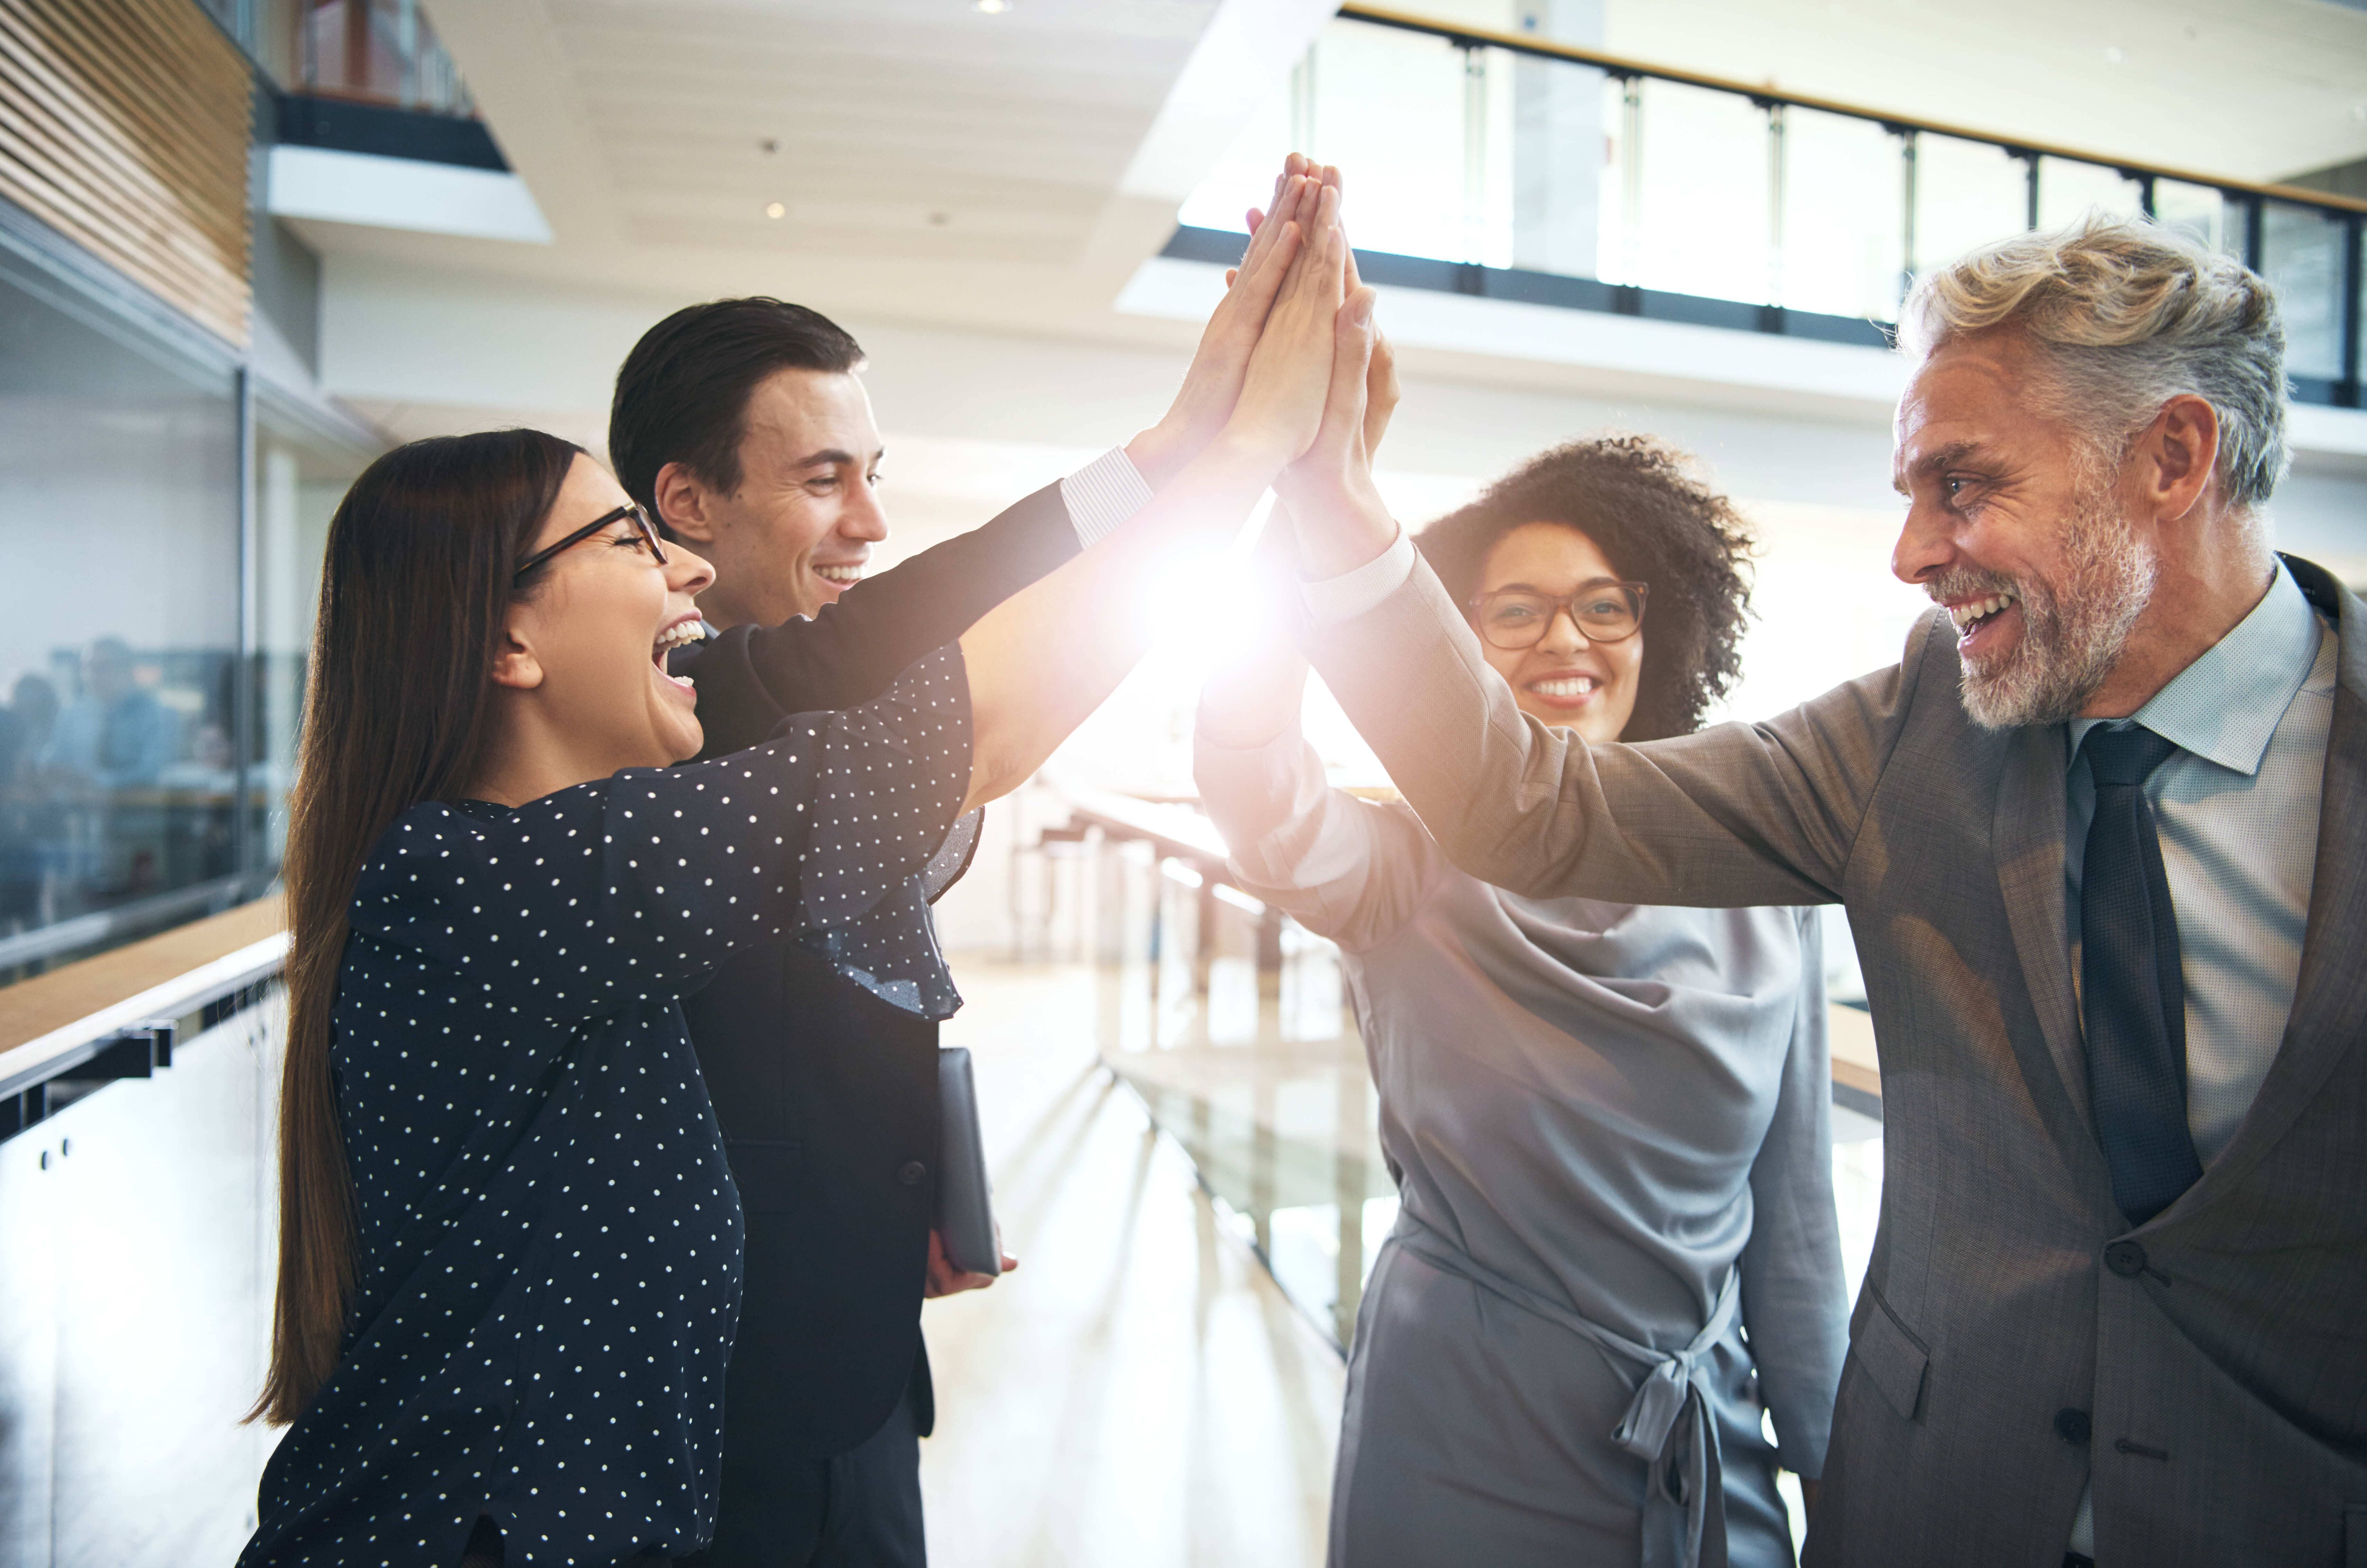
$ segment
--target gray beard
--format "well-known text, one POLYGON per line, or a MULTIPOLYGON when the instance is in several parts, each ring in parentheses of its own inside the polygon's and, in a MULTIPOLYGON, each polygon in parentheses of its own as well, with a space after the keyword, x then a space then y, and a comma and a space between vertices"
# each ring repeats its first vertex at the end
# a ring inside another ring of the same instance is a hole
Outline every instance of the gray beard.
POLYGON ((2147 606, 2156 581, 2156 563, 2113 508, 2109 491, 2100 488, 2081 494, 2065 529, 2066 570, 2061 582, 2027 581, 1970 569, 1949 574, 1929 585, 1935 600, 2011 591, 2019 595, 2025 632, 2012 649, 1978 666, 1965 660, 1959 688, 1967 715, 1979 726, 1992 729, 2066 722, 2078 716, 2115 666, 2138 619, 2147 606))

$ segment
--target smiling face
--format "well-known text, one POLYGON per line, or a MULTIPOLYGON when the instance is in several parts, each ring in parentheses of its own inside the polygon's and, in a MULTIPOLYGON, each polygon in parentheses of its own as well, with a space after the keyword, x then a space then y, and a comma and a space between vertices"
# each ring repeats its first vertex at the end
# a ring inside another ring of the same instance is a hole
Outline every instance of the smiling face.
MULTIPOLYGON (((532 705, 532 734, 565 748, 564 772, 582 778, 604 777, 625 767, 666 765, 696 756, 704 739, 691 683, 665 672, 663 655, 697 634, 698 615, 693 596, 711 584, 716 574, 702 558, 677 544, 667 544, 663 567, 653 562, 633 521, 624 518, 555 555, 511 607, 494 678, 515 703, 532 705)), ((532 547, 545 549, 629 500, 613 478, 595 461, 578 456, 532 547)))
MULTIPOLYGON (((1613 642, 1590 642, 1566 612, 1557 612, 1539 642, 1524 649, 1503 649, 1482 640, 1483 656, 1512 687, 1520 709, 1547 725, 1570 728, 1591 744, 1616 740, 1634 713, 1644 653, 1644 630, 1613 642)), ((1531 522, 1508 532, 1492 546, 1480 571, 1480 594, 1519 586, 1558 599, 1572 595, 1590 583, 1617 581, 1621 576, 1589 536, 1559 523, 1531 522)))
POLYGON ((2046 412, 2041 367, 2025 339, 2014 334, 1984 333, 1949 343, 1923 360, 1902 397, 1897 414, 1895 480, 1910 505, 1894 557, 1894 572, 1947 609, 1958 630, 1963 699, 1972 718, 1988 728, 2061 722, 2078 715, 2112 672, 2153 594, 2157 560, 2127 519, 2116 476, 2071 425, 2046 412))
POLYGON ((855 374, 791 368, 775 372, 753 389, 743 413, 740 486, 729 495, 717 491, 674 463, 661 470, 654 491, 670 529, 716 562, 719 585, 702 596, 701 607, 715 626, 771 625, 814 614, 862 578, 874 543, 886 538, 889 526, 875 492, 883 447, 865 387, 855 374))

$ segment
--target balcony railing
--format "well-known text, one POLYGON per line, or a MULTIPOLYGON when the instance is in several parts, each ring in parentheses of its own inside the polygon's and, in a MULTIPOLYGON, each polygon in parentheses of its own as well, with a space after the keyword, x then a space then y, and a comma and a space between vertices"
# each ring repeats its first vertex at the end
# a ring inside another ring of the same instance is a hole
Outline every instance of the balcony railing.
POLYGON ((1281 152, 1292 145, 1355 170, 1353 230, 1373 281, 1843 341, 1881 342, 1916 272, 2013 231, 2062 225, 2091 209, 2156 218, 2240 259, 2271 281, 2283 308, 2294 397, 2305 401, 2360 407, 2363 201, 2123 160, 1659 66, 1582 48, 1349 3, 1296 67, 1286 98, 1272 106, 1187 204, 1167 254, 1202 260, 1237 253, 1240 207, 1259 197, 1281 152))
POLYGON ((474 118, 476 110, 465 83, 417 0, 200 0, 203 5, 284 92, 461 118, 474 118))

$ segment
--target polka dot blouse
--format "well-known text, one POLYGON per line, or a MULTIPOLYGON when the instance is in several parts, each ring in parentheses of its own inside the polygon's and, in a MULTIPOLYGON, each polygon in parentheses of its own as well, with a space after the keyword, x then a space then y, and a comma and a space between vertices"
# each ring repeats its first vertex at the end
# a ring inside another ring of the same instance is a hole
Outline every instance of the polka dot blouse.
POLYGON ((278 1447, 263 1480, 261 1525, 241 1564, 452 1564, 481 1512, 503 1522, 511 1567, 686 1555, 708 1540, 715 1517, 724 1374, 740 1303, 742 1213, 676 999, 739 945, 794 937, 827 953, 851 977, 925 1017, 946 1017, 958 1002, 930 933, 920 874, 954 825, 970 771, 967 683, 957 648, 916 663, 886 695, 860 709, 788 719, 768 745, 688 768, 629 771, 514 808, 426 803, 403 815, 377 845, 357 883, 334 1015, 339 1109, 357 1204, 357 1287, 338 1371, 278 1447))

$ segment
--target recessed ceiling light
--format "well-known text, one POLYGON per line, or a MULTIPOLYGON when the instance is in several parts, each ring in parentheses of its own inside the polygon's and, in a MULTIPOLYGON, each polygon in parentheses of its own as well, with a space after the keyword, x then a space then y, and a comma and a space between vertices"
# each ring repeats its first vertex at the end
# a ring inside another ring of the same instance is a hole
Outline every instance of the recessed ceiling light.
POLYGON ((776 201, 767 204, 764 209, 765 215, 771 220, 780 220, 786 217, 786 208, 783 203, 776 201))
POLYGON ((997 15, 1004 13, 1009 7, 1009 0, 974 0, 974 8, 979 12, 989 15, 997 15))

